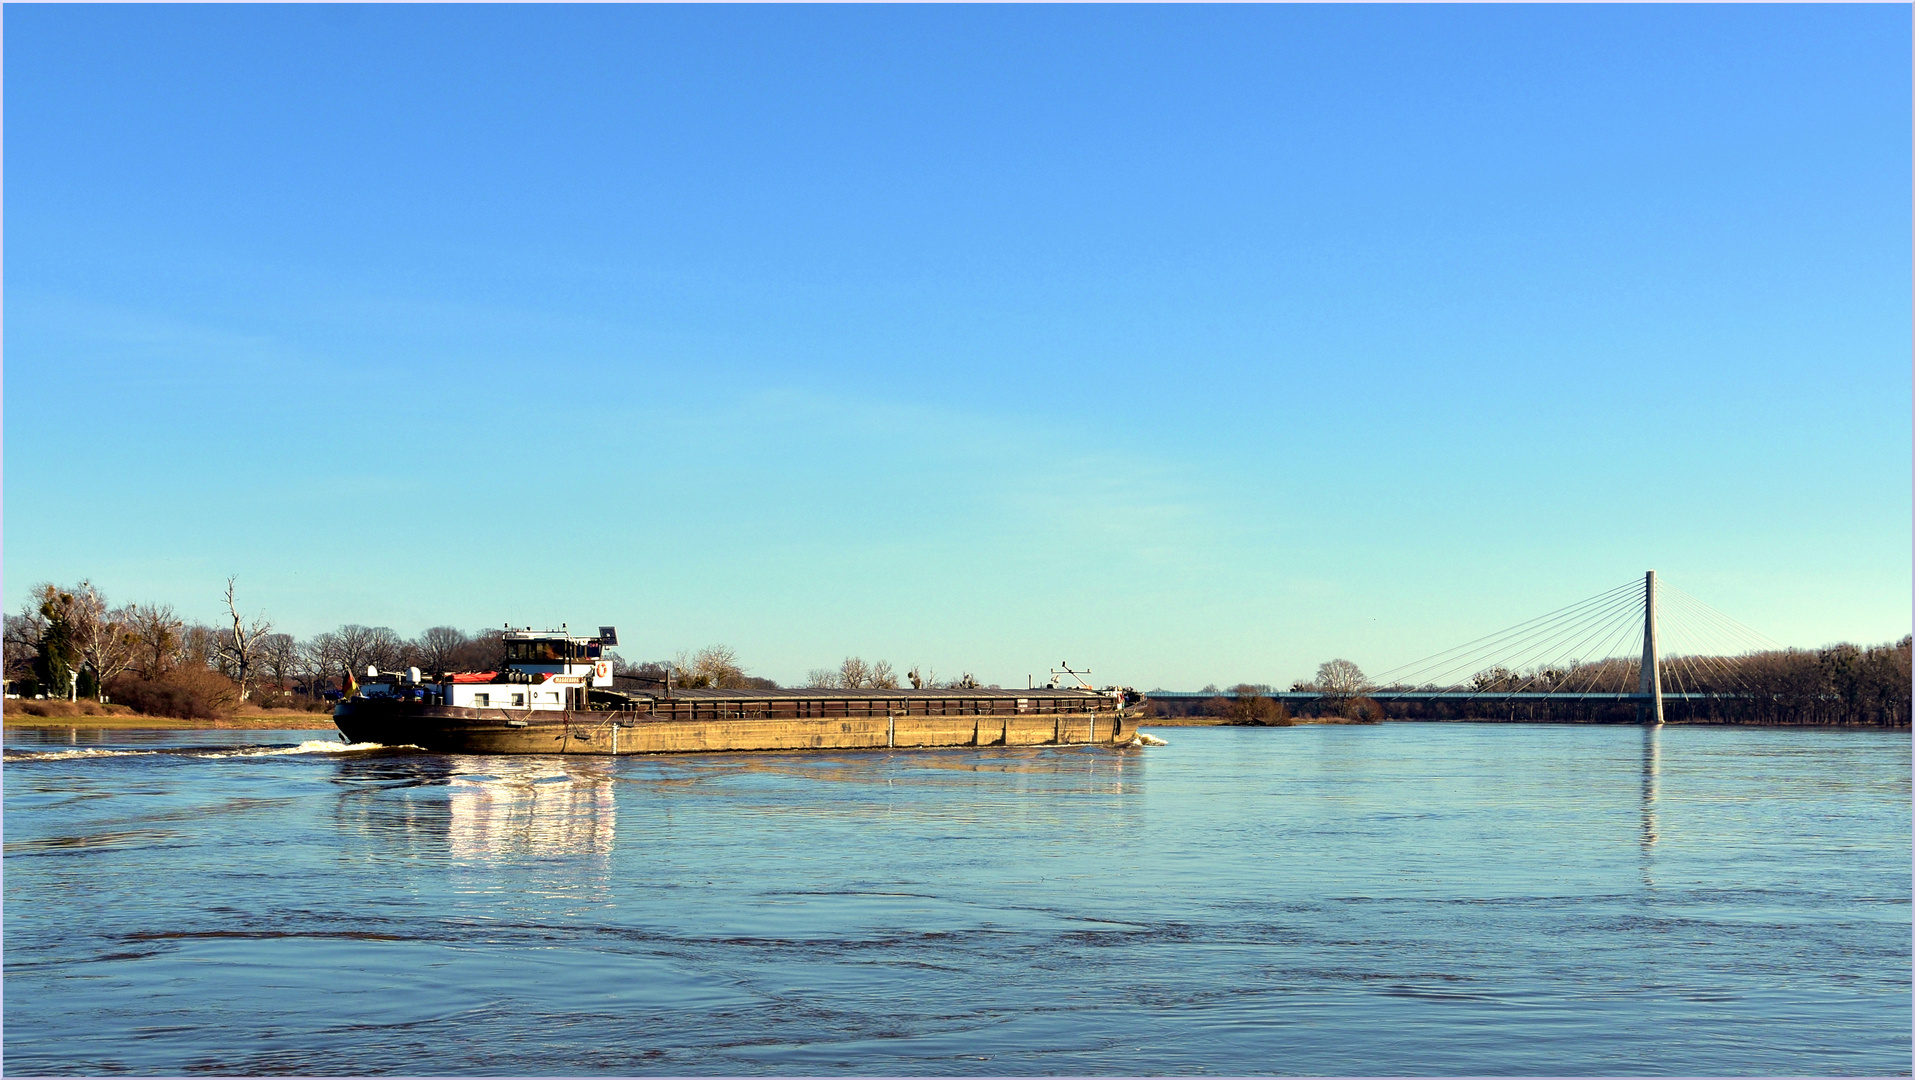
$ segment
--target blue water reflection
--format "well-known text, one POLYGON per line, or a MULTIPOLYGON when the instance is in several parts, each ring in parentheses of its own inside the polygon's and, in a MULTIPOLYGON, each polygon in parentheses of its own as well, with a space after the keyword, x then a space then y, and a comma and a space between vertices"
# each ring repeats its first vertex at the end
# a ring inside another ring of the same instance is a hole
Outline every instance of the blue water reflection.
POLYGON ((9 738, 6 767, 7 1060, 14 1072, 441 1073, 1889 1073, 1909 1070, 1909 735, 1905 732, 1445 725, 1170 730, 1167 748, 685 756, 636 759, 465 757, 347 748, 319 733, 181 733, 84 745, 9 738))

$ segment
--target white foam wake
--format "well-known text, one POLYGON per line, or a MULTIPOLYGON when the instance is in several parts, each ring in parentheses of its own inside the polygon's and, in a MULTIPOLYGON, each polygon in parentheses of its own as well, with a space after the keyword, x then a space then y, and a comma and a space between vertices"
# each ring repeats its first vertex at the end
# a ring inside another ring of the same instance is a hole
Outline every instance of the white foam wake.
POLYGON ((190 756, 209 758, 280 756, 303 754, 327 754, 352 753, 387 749, 386 745, 372 742, 350 743, 327 740, 308 740, 295 746, 243 747, 225 750, 193 752, 190 756))
POLYGON ((203 759, 243 758, 311 754, 333 754, 366 752, 389 749, 384 743, 348 743, 326 740, 309 740, 293 746, 253 746, 226 748, 161 748, 155 749, 79 748, 55 750, 19 749, 10 748, 5 751, 5 760, 15 762, 42 761, 60 761, 78 759, 171 754, 203 759))
POLYGON ((100 758, 153 755, 165 752, 158 750, 84 748, 50 751, 10 748, 5 751, 4 758, 8 761, 57 761, 84 758, 100 758))

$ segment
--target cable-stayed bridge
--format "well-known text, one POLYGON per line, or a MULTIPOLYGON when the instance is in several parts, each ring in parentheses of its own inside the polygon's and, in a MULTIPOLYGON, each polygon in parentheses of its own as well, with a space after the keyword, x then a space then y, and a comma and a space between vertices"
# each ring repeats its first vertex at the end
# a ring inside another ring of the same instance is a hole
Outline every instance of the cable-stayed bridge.
MULTIPOLYGON (((1730 659, 1783 647, 1682 591, 1661 584, 1652 569, 1644 577, 1509 628, 1367 679, 1354 669, 1327 672, 1329 683, 1260 692, 1260 696, 1291 703, 1360 698, 1379 702, 1498 703, 1584 702, 1634 705, 1640 722, 1662 724, 1667 702, 1696 703, 1744 699, 1758 692, 1730 659)), ((1150 698, 1168 700, 1218 697, 1217 690, 1197 693, 1152 691, 1150 698)))

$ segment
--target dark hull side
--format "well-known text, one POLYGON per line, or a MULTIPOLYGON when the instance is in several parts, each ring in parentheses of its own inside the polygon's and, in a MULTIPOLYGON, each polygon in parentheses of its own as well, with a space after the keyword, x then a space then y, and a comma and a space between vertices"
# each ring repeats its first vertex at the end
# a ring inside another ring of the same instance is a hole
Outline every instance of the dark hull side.
POLYGON ((1111 710, 1072 712, 873 716, 675 718, 642 712, 479 709, 357 698, 340 703, 333 712, 336 726, 348 741, 417 746, 437 752, 485 754, 591 754, 595 755, 773 750, 829 750, 1129 743, 1136 735, 1135 719, 1111 710))

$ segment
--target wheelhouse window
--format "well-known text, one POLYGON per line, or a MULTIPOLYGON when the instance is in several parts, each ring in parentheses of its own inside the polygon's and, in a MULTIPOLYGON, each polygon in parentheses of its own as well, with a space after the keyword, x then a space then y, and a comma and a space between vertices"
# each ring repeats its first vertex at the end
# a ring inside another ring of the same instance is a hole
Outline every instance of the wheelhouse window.
POLYGON ((473 705, 479 707, 489 707, 490 703, 490 697, 489 693, 475 693, 472 698, 473 705))
POLYGON ((600 653, 600 646, 595 643, 580 643, 562 639, 532 639, 528 640, 514 640, 506 642, 506 653, 509 660, 517 663, 540 664, 555 664, 586 657, 596 658, 600 653))
POLYGON ((546 639, 511 641, 507 643, 507 655, 510 660, 525 663, 552 663, 561 662, 564 658, 565 642, 546 639))

